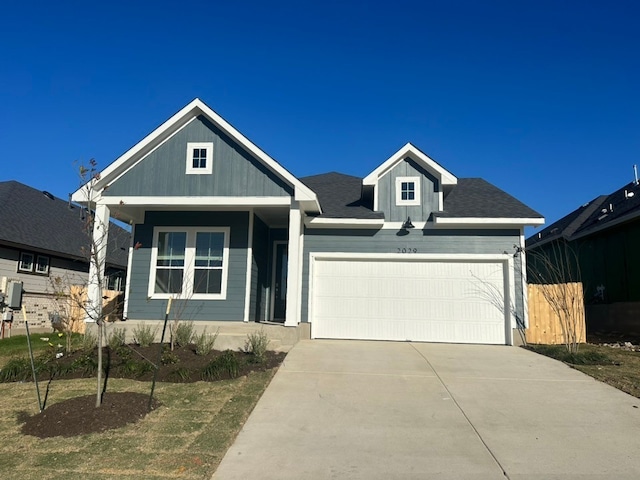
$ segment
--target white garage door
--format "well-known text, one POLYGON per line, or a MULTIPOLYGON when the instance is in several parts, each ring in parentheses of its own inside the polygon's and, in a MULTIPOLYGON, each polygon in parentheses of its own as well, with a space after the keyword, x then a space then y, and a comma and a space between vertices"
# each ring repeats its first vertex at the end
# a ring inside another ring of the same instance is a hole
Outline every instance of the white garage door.
POLYGON ((506 344, 505 291, 505 270, 503 261, 398 260, 394 258, 370 259, 315 258, 312 265, 311 318, 311 333, 313 338, 329 338, 498 344, 506 344))

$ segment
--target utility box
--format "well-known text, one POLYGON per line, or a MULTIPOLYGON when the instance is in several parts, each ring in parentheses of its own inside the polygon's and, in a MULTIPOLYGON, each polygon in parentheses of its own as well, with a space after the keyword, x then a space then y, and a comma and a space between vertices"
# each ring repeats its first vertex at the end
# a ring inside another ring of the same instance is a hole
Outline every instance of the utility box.
POLYGON ((22 305, 21 303, 23 291, 21 282, 12 282, 7 283, 6 304, 9 308, 14 309, 20 309, 22 305))

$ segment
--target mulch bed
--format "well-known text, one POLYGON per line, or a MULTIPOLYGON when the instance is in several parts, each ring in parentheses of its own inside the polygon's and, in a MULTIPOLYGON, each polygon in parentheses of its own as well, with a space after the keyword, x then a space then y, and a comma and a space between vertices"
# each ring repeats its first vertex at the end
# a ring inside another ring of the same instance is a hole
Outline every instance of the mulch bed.
MULTIPOLYGON (((49 406, 39 414, 31 416, 23 415, 19 419, 23 424, 21 431, 26 435, 31 435, 40 438, 47 438, 59 436, 70 437, 91 433, 97 433, 112 429, 119 428, 144 418, 149 411, 149 395, 132 392, 115 392, 103 394, 100 408, 95 408, 96 394, 73 398, 49 406)), ((154 397, 151 407, 151 411, 159 406, 159 402, 154 397)))
MULTIPOLYGON (((131 392, 106 392, 103 396, 101 407, 95 408, 96 394, 74 398, 48 406, 41 413, 31 416, 23 413, 18 420, 23 424, 22 433, 42 438, 60 436, 69 437, 84 434, 102 432, 136 422, 145 417, 148 412, 149 395, 131 392)), ((157 371, 157 382, 174 382, 187 383, 203 380, 201 373, 203 368, 222 355, 232 355, 236 358, 238 366, 237 377, 278 367, 285 358, 286 353, 267 351, 263 362, 255 362, 255 358, 250 354, 237 351, 230 352, 213 351, 207 355, 196 355, 194 345, 169 350, 165 346, 162 355, 164 362, 157 371)), ((152 382, 154 371, 148 365, 157 363, 160 353, 160 344, 155 344, 146 348, 129 345, 112 350, 106 346, 103 352, 106 381, 110 378, 127 378, 140 381, 152 382), (139 368, 144 364, 148 368, 139 368)), ((85 374, 80 370, 67 373, 65 367, 78 361, 97 357, 97 350, 90 354, 78 351, 49 362, 54 362, 48 372, 41 372, 38 376, 40 381, 89 377, 95 377, 97 373, 85 374)), ((229 374, 223 371, 215 380, 222 380, 231 378, 229 374)), ((154 397, 151 411, 160 405, 154 397)))

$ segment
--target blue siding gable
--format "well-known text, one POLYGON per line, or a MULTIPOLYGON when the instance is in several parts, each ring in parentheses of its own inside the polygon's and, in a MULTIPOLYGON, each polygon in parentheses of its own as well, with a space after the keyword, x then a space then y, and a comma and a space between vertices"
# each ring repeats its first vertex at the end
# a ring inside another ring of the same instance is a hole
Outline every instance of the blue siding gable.
POLYGON ((421 167, 411 159, 407 158, 400 162, 384 176, 380 178, 377 186, 378 190, 378 211, 383 212, 387 221, 397 222, 404 221, 409 216, 414 221, 427 221, 433 211, 438 211, 438 201, 440 186, 438 179, 421 167), (420 177, 420 205, 414 206, 396 206, 396 177, 420 177))
POLYGON ((293 189, 202 115, 193 120, 141 160, 130 170, 111 184, 102 194, 106 196, 292 196, 293 189), (187 142, 213 142, 213 174, 189 175, 185 174, 187 146, 187 142))

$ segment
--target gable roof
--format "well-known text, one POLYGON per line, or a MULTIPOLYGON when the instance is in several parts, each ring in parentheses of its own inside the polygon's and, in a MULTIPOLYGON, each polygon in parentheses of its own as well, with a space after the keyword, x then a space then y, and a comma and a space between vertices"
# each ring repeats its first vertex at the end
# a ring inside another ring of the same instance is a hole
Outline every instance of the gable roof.
MULTIPOLYGON (((98 192, 117 179, 159 145, 194 118, 202 115, 223 131, 232 139, 284 181, 294 187, 294 198, 308 209, 318 211, 319 205, 315 194, 311 191, 292 174, 243 135, 202 101, 196 98, 104 169, 100 174, 100 178, 94 182, 92 190, 98 192)), ((73 195, 73 200, 79 202, 86 202, 86 189, 80 188, 73 195)))
POLYGON ((431 173, 440 180, 442 185, 455 185, 457 182, 457 178, 419 149, 409 142, 363 179, 362 183, 365 185, 377 185, 378 180, 392 170, 395 166, 406 158, 410 158, 427 171, 431 173))
POLYGON ((584 237, 615 226, 630 220, 640 217, 640 184, 631 182, 609 195, 602 195, 583 205, 527 239, 527 246, 539 246, 557 239, 562 238, 569 241, 584 237))
MULTIPOLYGON (((82 217, 82 208, 76 205, 69 209, 69 203, 16 181, 0 182, 0 243, 11 246, 62 257, 88 262, 85 252, 91 243, 85 231, 85 221, 82 217)), ((107 262, 114 266, 126 268, 130 234, 116 225, 111 225, 107 258, 107 262)))
MULTIPOLYGON (((451 187, 444 200, 444 210, 434 214, 434 221, 448 223, 442 219, 477 219, 479 223, 487 219, 504 219, 506 223, 517 223, 522 220, 532 222, 536 220, 543 221, 542 216, 509 194, 480 178, 459 178, 455 186, 451 187)), ((321 218, 384 219, 384 213, 373 211, 372 202, 363 197, 363 180, 357 177, 333 172, 300 179, 317 194, 324 213, 317 218, 321 218)))

